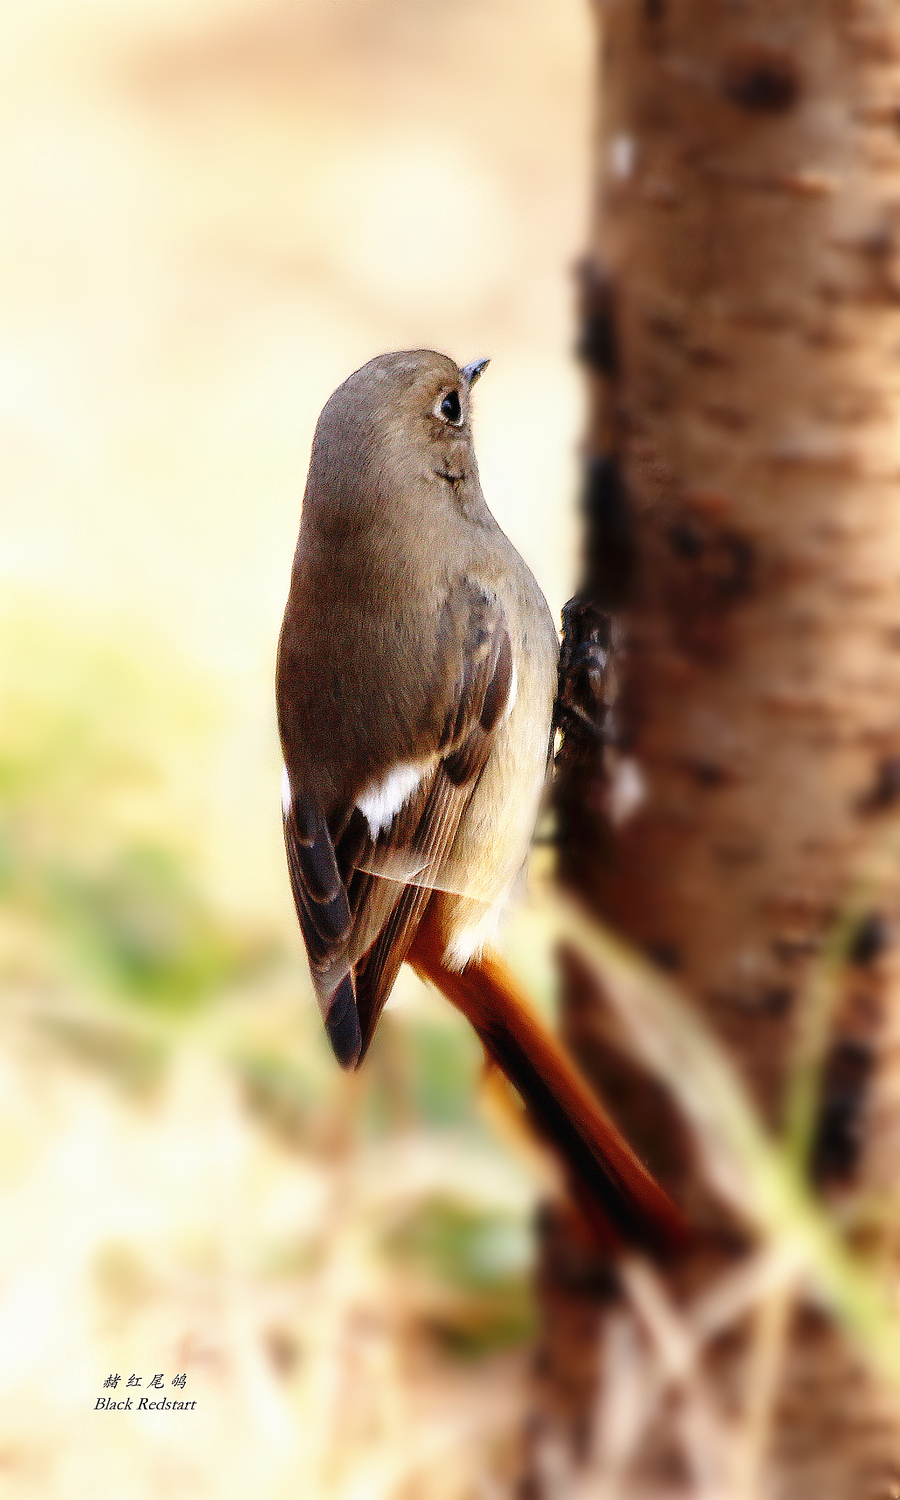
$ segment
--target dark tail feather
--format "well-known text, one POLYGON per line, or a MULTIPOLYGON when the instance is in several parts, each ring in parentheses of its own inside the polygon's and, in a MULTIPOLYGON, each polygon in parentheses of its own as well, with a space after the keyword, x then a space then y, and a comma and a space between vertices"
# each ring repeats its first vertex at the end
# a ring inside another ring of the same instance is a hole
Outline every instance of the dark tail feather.
POLYGON ((690 1234, 683 1216, 625 1140, 557 1041, 522 998, 513 975, 498 957, 492 955, 470 962, 462 972, 453 972, 443 964, 443 942, 429 913, 417 932, 409 957, 418 972, 437 986, 469 1020, 486 1049, 522 1097, 536 1126, 557 1150, 572 1173, 574 1189, 580 1200, 587 1195, 598 1210, 608 1232, 601 1237, 618 1244, 631 1243, 666 1254, 686 1244, 690 1234))
POLYGON ((356 1065, 362 1049, 362 1038, 352 976, 347 972, 334 992, 324 1018, 325 1029, 336 1058, 344 1069, 353 1069, 356 1065))
POLYGON ((420 913, 430 896, 430 891, 414 887, 406 887, 391 914, 385 927, 377 940, 356 966, 355 974, 357 997, 357 1005, 362 1033, 362 1058, 367 1052, 383 1007, 390 993, 401 965, 406 958, 420 913))

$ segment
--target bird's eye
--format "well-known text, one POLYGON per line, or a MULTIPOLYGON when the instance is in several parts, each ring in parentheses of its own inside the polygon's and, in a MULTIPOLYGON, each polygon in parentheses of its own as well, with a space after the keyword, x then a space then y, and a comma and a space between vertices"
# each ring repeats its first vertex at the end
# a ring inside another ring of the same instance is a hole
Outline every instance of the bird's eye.
POLYGON ((462 411, 458 390, 452 389, 445 394, 440 403, 439 410, 440 416, 451 425, 458 426, 462 424, 462 411))

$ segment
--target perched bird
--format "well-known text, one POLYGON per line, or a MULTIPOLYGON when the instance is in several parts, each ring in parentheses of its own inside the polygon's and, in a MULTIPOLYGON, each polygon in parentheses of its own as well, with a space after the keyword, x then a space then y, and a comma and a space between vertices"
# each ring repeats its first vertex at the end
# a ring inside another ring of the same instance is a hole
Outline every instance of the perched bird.
POLYGON ((488 360, 463 366, 431 350, 380 355, 352 374, 327 401, 316 427, 277 665, 277 709, 284 760, 282 807, 291 886, 316 992, 332 1048, 343 1068, 356 1068, 364 1056, 400 966, 407 959, 468 1016, 489 1054, 516 1087, 535 1122, 562 1154, 580 1196, 599 1206, 610 1237, 657 1243, 678 1237, 678 1213, 605 1114, 551 1033, 536 1019, 491 945, 504 907, 527 854, 547 772, 559 644, 548 606, 535 579, 488 509, 481 489, 470 429, 470 395, 488 360))

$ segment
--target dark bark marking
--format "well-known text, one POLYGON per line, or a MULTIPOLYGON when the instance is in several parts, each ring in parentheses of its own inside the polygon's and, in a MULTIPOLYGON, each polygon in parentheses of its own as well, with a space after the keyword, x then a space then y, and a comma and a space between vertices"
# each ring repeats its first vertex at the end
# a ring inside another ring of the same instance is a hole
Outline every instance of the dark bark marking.
POLYGON ((793 1000, 793 990, 787 985, 775 985, 765 990, 762 999, 762 1008, 766 1014, 774 1019, 779 1019, 787 1015, 793 1000))
POLYGON ((671 527, 668 534, 670 543, 676 554, 683 558, 692 560, 701 556, 705 549, 704 539, 699 529, 693 523, 681 521, 671 527))
POLYGON ((812 1173, 814 1181, 820 1185, 826 1182, 847 1182, 855 1172, 863 1140, 864 1111, 875 1062, 872 1046, 860 1039, 846 1038, 837 1042, 827 1060, 823 1075, 822 1102, 812 1155, 812 1173))
POLYGON ((848 953, 850 963, 861 968, 866 968, 872 965, 891 944, 891 931, 890 926, 884 914, 874 910, 863 917, 858 926, 848 953))
POLYGON ((884 811, 895 805, 900 798, 900 756, 890 756, 884 758, 877 767, 874 781, 872 787, 862 795, 857 804, 860 814, 866 815, 884 811))
POLYGON ((733 771, 719 763, 686 757, 681 757, 678 763, 700 788, 714 789, 733 784, 738 779, 733 771))
POLYGON ((756 586, 757 562, 755 547, 749 539, 732 528, 715 526, 709 522, 683 517, 671 523, 666 535, 675 560, 668 572, 667 589, 668 613, 675 639, 686 654, 709 665, 721 664, 729 655, 728 633, 722 628, 734 608, 753 594, 756 586))
POLYGON ((633 588, 635 572, 635 549, 632 521, 619 463, 614 456, 595 455, 588 458, 585 466, 582 509, 585 522, 587 573, 585 592, 603 609, 618 608, 627 601, 633 588))
POLYGON ((802 78, 798 64, 788 53, 760 44, 747 44, 733 51, 725 63, 722 75, 722 89, 727 98, 740 107, 750 111, 764 113, 783 113, 794 107, 802 91, 802 78))
POLYGON ((682 965, 682 956, 678 947, 673 943, 665 941, 656 941, 648 944, 646 950, 648 954, 658 966, 667 972, 674 973, 678 972, 682 965))
POLYGON ((619 367, 617 338, 614 316, 614 297, 611 282, 593 261, 585 258, 576 268, 579 292, 580 331, 577 347, 577 355, 587 365, 611 380, 617 375, 619 367))

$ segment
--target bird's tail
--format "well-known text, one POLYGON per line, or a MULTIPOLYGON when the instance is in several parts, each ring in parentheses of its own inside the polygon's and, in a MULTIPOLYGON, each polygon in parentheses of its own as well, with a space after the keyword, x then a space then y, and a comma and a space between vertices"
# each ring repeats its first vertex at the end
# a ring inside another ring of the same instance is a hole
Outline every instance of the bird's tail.
POLYGON ((407 959, 421 976, 431 982, 468 1018, 486 1050, 520 1094, 535 1126, 562 1158, 572 1178, 572 1189, 596 1226, 599 1209, 601 1238, 611 1246, 633 1245, 668 1254, 685 1244, 689 1236, 685 1218, 627 1143, 555 1037, 534 1014, 508 966, 494 953, 473 960, 461 971, 453 971, 443 962, 444 940, 429 912, 419 928, 407 959))

